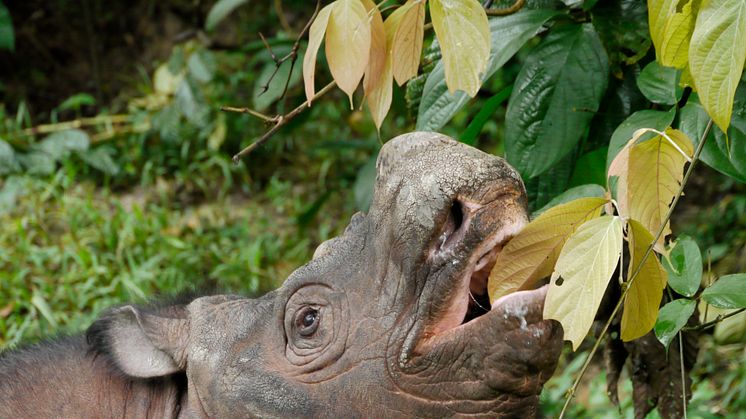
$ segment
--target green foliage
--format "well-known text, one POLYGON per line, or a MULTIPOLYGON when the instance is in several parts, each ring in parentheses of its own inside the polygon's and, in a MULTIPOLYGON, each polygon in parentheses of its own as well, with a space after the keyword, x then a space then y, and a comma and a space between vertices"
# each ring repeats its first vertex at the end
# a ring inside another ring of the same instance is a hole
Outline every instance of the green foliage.
POLYGON ((218 0, 211 8, 205 20, 205 28, 208 32, 214 30, 216 26, 237 8, 242 5, 248 3, 249 0, 218 0))
POLYGON ((702 259, 701 254, 696 242, 691 238, 687 236, 680 236, 668 258, 664 258, 662 261, 664 267, 668 273, 668 285, 676 292, 686 297, 692 297, 699 289, 702 277, 702 259))
POLYGON ((746 308, 746 274, 733 274, 721 277, 712 285, 703 292, 702 297, 707 303, 719 308, 733 309, 746 308))
POLYGON ((15 49, 15 39, 13 26, 12 19, 6 6, 0 1, 0 49, 4 49, 12 51, 15 49))
POLYGON ((591 24, 557 26, 548 36, 529 56, 516 81, 516 85, 507 108, 506 118, 512 122, 506 128, 506 158, 526 178, 533 178, 545 172, 568 155, 578 143, 591 121, 593 114, 597 111, 608 82, 608 58, 595 30, 591 24))
POLYGON ((658 319, 655 325, 654 329, 656 336, 667 350, 672 341, 680 330, 685 326, 692 315, 696 307, 696 302, 688 299, 679 299, 670 302, 661 308, 658 319))

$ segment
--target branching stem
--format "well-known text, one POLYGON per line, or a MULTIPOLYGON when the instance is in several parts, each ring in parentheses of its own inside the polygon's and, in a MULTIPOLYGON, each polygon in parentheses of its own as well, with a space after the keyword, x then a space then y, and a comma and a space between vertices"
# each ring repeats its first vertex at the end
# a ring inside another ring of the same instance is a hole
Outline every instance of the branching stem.
POLYGON ((686 171, 678 191, 650 246, 648 246, 640 262, 636 267, 612 312, 590 352, 572 386, 568 391, 567 397, 564 405, 559 417, 563 418, 574 396, 581 379, 589 366, 592 359, 599 347, 612 322, 620 310, 628 293, 631 288, 633 282, 637 277, 648 257, 652 254, 654 245, 660 238, 681 196, 689 178, 698 160, 713 124, 712 118, 710 119, 703 133, 691 162, 686 171))

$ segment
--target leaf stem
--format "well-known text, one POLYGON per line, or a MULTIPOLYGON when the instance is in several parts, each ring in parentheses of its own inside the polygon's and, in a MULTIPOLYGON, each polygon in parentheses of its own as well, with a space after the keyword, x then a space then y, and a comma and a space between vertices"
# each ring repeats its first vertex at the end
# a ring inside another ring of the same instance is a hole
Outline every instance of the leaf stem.
MULTIPOLYGON (((283 126, 288 122, 304 111, 309 105, 309 100, 307 100, 288 113, 283 115, 278 115, 274 117, 270 118, 268 122, 273 122, 274 124, 271 128, 251 144, 243 149, 232 157, 234 163, 238 163, 243 158, 265 142, 283 126)), ((336 82, 332 81, 315 94, 312 100, 314 100, 327 93, 336 86, 336 82)))
POLYGON ((722 314, 717 316, 714 320, 695 326, 688 326, 681 329, 683 331, 698 331, 705 330, 709 328, 714 326, 720 322, 728 318, 732 317, 745 311, 746 311, 746 308, 742 308, 726 314, 722 314))
POLYGON ((572 386, 568 391, 567 397, 564 405, 560 413, 559 419, 564 417, 572 399, 574 396, 580 381, 588 368, 593 357, 599 347, 613 320, 620 310, 633 282, 641 270, 644 264, 653 251, 654 244, 658 242, 682 194, 685 186, 698 160, 713 124, 712 118, 710 119, 703 133, 691 162, 685 173, 679 189, 674 199, 651 244, 646 250, 640 262, 635 269, 619 299, 590 352, 572 386))

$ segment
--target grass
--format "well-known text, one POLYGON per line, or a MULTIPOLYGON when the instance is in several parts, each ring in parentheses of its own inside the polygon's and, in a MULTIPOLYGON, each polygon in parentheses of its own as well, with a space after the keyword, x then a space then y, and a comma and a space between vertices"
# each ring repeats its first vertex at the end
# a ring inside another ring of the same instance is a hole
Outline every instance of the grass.
POLYGON ((250 196, 239 194, 227 195, 214 202, 185 206, 174 202, 172 188, 166 185, 116 195, 89 182, 76 183, 60 171, 48 181, 24 176, 9 179, 21 192, 13 206, 0 211, 0 348, 58 333, 82 331, 104 308, 127 301, 141 302, 158 294, 171 294, 193 289, 210 288, 255 295, 277 287, 291 271, 309 259, 316 244, 343 229, 349 214, 321 219, 318 228, 311 232, 301 232, 292 220, 308 206, 303 191, 274 177, 260 195, 250 196))

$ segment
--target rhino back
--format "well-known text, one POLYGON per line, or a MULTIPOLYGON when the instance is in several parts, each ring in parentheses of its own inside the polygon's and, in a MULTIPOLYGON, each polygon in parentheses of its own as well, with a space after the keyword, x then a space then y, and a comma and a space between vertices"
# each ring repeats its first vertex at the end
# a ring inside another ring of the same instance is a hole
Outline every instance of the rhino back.
POLYGON ((148 380, 133 380, 116 371, 105 357, 92 352, 82 336, 75 336, 42 343, 21 349, 0 353, 0 418, 21 417, 49 418, 56 417, 100 418, 107 417, 152 417, 165 418, 178 416, 182 399, 185 395, 186 379, 178 375, 148 380))

